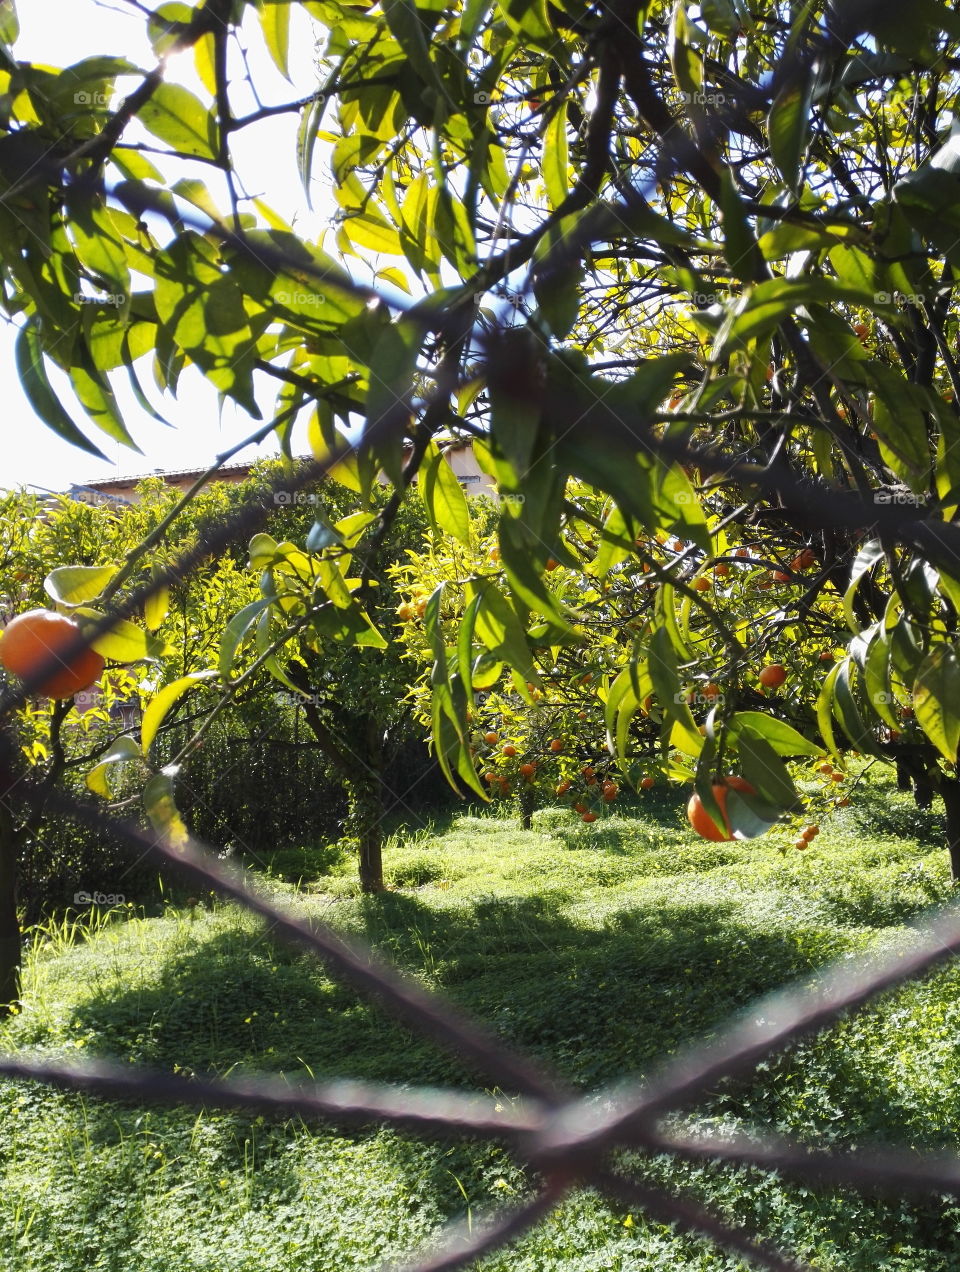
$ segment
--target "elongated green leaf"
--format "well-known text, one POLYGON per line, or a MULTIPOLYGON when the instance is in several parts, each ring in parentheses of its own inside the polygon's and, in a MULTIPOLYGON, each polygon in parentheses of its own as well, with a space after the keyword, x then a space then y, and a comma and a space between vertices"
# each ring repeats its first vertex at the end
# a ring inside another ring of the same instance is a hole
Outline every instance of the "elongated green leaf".
POLYGON ((163 82, 138 112, 138 119, 148 130, 178 153, 215 160, 218 153, 218 139, 215 119, 194 94, 180 85, 163 82))
POLYGON ((553 114, 544 132, 542 170, 551 208, 555 211, 562 203, 568 192, 568 147, 566 125, 566 111, 562 102, 553 114))
POLYGON ((117 739, 101 757, 97 765, 88 772, 85 779, 86 786, 93 792, 107 799, 111 798, 113 793, 110 786, 109 778, 121 764, 142 759, 141 750, 134 739, 125 736, 117 739))
POLYGON ((290 80, 288 64, 291 4, 285 0, 258 0, 262 32, 267 48, 274 63, 283 76, 290 80))
POLYGON ((434 443, 431 447, 432 452, 426 464, 421 483, 422 496, 429 520, 435 531, 448 533, 465 545, 470 545, 470 517, 466 497, 447 459, 434 443))
POLYGON ((144 712, 141 727, 141 749, 143 754, 147 755, 165 718, 180 699, 190 690, 203 682, 219 677, 220 672, 211 669, 193 673, 178 679, 165 686, 151 699, 144 712))
POLYGON ((532 683, 539 683, 539 678, 533 663, 529 646, 524 628, 514 609, 493 584, 486 580, 474 579, 467 584, 467 596, 479 595, 481 600, 476 619, 476 633, 479 640, 497 659, 505 662, 532 683))
POLYGON ((85 344, 78 342, 74 362, 69 371, 74 390, 80 403, 94 424, 108 436, 138 453, 142 453, 127 430, 112 388, 107 380, 98 370, 85 344))
POLYGON ((952 646, 938 645, 931 650, 920 665, 913 687, 913 703, 917 720, 927 737, 948 762, 956 763, 960 733, 960 659, 952 646))
POLYGON ((144 607, 144 619, 148 630, 152 632, 159 628, 169 611, 170 599, 170 591, 168 586, 161 586, 152 592, 145 602, 144 607))
POLYGON ((768 120, 771 154, 788 188, 795 193, 799 193, 802 160, 807 144, 810 105, 809 76, 805 75, 799 83, 794 75, 777 95, 772 105, 768 120))
POLYGON ((32 409, 44 423, 67 442, 100 459, 106 459, 104 453, 85 437, 61 405, 49 382, 44 365, 42 348, 37 330, 29 324, 22 328, 15 343, 15 359, 20 380, 32 409))
POLYGON ((747 818, 737 818, 728 800, 728 810, 731 820, 731 826, 736 838, 751 838, 764 833, 783 813, 796 806, 797 793, 785 765, 772 747, 758 734, 749 729, 742 729, 738 739, 739 773, 754 789, 755 794, 737 792, 739 800, 755 820, 766 823, 760 831, 747 824, 747 818))
POLYGON ((44 580, 44 589, 53 600, 60 604, 70 606, 79 606, 97 598, 120 568, 115 564, 107 564, 100 566, 60 566, 51 571, 44 580))
POLYGON ((732 745, 737 745, 741 734, 748 733, 765 741, 776 754, 783 757, 820 756, 825 754, 823 748, 801 734, 787 723, 761 712, 743 711, 734 714, 728 722, 728 736, 732 745))
POLYGON ((227 681, 232 674, 237 651, 253 625, 273 603, 272 596, 248 604, 226 624, 221 640, 219 656, 219 670, 222 677, 227 681))
POLYGON ((145 811, 156 832, 175 848, 184 848, 189 841, 189 834, 175 803, 174 784, 175 770, 167 768, 152 777, 145 786, 142 797, 145 811))

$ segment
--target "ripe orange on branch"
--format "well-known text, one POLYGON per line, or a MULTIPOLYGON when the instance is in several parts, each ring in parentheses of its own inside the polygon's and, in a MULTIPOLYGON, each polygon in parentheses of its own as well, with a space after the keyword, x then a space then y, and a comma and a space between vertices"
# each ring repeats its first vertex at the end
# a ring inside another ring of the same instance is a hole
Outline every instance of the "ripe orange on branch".
POLYGON ((764 687, 771 688, 778 688, 787 680, 787 672, 784 666, 778 663, 769 664, 762 668, 759 674, 759 681, 764 687))
POLYGON ((700 837, 715 842, 733 840, 733 835, 727 810, 727 798, 730 790, 746 794, 753 794, 756 790, 746 780, 734 775, 728 775, 722 782, 713 784, 712 790, 722 815, 726 833, 715 825, 705 808, 699 795, 694 793, 687 804, 687 816, 692 827, 700 837))
POLYGON ((70 617, 49 610, 33 609, 14 618, 0 636, 0 663, 8 671, 22 678, 29 677, 57 656, 60 665, 34 691, 41 696, 59 699, 66 699, 91 686, 104 669, 104 658, 92 648, 84 649, 65 658, 58 656, 76 642, 81 629, 70 617))

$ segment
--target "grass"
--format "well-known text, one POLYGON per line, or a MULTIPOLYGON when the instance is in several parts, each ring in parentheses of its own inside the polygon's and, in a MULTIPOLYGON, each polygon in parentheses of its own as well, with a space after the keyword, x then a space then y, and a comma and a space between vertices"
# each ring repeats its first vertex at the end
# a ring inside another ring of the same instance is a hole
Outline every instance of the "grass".
MULTIPOLYGON (((557 809, 537 813, 529 833, 507 818, 465 815, 391 841, 386 857, 393 891, 372 899, 357 895, 352 862, 335 845, 274 854, 271 886, 294 907, 359 935, 584 1090, 643 1070, 757 995, 850 950, 909 943, 909 921, 927 905, 952 896, 939 817, 918 811, 890 785, 875 780, 830 819, 808 853, 784 852, 786 833, 739 846, 691 839, 675 796, 660 791, 588 829, 557 809)), ((527 1194, 533 1182, 500 1145, 425 1142, 384 1129, 348 1134, 243 1115, 114 1105, 21 1082, 0 1084, 0 1268, 5 1272, 167 1272, 279 1272, 366 1269, 407 1253, 453 1215, 475 1214, 527 1194)), ((261 1071, 476 1086, 473 1074, 328 978, 312 958, 273 942, 253 917, 209 898, 147 919, 128 911, 82 925, 52 924, 37 933, 27 968, 24 1010, 0 1029, 0 1046, 46 1058, 104 1055, 192 1072, 261 1071)), ((956 1149, 960 1114, 960 972, 948 967, 761 1067, 751 1081, 727 1084, 688 1117, 702 1131, 763 1125, 818 1143, 902 1142, 922 1149, 956 1149)), ((912 1204, 793 1187, 765 1172, 630 1159, 633 1169, 707 1201, 730 1222, 742 1222, 821 1269, 947 1271, 960 1265, 960 1212, 943 1198, 912 1204)), ((486 1272, 743 1268, 743 1261, 584 1191, 578 1193, 522 1241, 482 1263, 486 1272)))

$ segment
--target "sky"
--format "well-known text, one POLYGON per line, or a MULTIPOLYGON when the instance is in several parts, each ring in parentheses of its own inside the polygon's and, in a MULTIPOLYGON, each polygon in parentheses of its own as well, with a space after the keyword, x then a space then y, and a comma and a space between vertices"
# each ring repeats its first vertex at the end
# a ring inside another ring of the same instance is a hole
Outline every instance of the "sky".
MULTIPOLYGON (((148 358, 137 365, 139 378, 155 406, 172 427, 166 427, 151 420, 129 395, 122 371, 112 379, 129 430, 143 453, 113 442, 88 422, 63 379, 52 372, 50 378, 76 422, 108 458, 106 463, 65 443, 35 417, 20 387, 13 356, 15 329, 0 318, 0 383, 3 387, 5 444, 0 452, 0 488, 26 485, 54 491, 99 478, 208 466, 216 455, 255 431, 257 423, 228 403, 221 415, 216 393, 195 373, 185 372, 177 400, 163 396, 153 387, 148 358)), ((95 54, 122 54, 146 70, 156 61, 144 34, 144 18, 121 0, 17 0, 21 36, 14 49, 17 59, 64 67, 95 54)), ((252 194, 259 195, 302 232, 319 235, 329 212, 310 213, 297 170, 295 155, 296 114, 290 114, 253 127, 237 135, 237 167, 252 194)), ((264 104, 271 105, 305 96, 316 85, 314 29, 296 8, 291 36, 291 85, 280 75, 265 51, 256 22, 245 24, 244 36, 252 69, 264 104)), ((193 72, 191 53, 172 58, 166 75, 206 97, 193 72)), ((277 453, 273 438, 258 447, 247 447, 233 462, 277 453)), ((195 172, 175 171, 210 181, 210 169, 194 164, 195 172)), ((237 109, 251 109, 254 103, 237 94, 237 109)), ((272 403, 272 394, 260 402, 267 419, 272 403)), ((324 204, 322 187, 311 192, 315 203, 324 204)), ((294 438, 294 450, 306 451, 305 438, 294 438)), ((135 81, 120 81, 121 95, 135 81)), ((314 172, 325 172, 318 158, 314 172)))

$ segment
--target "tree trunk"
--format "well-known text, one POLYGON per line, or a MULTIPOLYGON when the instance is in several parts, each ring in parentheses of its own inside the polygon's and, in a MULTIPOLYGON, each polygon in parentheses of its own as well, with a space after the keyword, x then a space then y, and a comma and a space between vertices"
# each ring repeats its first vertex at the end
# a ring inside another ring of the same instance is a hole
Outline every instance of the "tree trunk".
POLYGON ((352 780, 349 785, 350 800, 348 830, 358 840, 360 886, 363 892, 372 893, 384 891, 382 858, 384 802, 383 784, 379 772, 374 771, 352 780))
POLYGON ((17 838, 13 819, 7 801, 8 792, 12 789, 11 775, 0 757, 0 1014, 4 1014, 20 997, 21 935, 17 910, 17 838))
POLYGON ((946 815, 946 827, 948 848, 950 853, 952 880, 960 883, 960 781, 953 779, 941 779, 940 792, 943 797, 946 815))
POLYGON ((534 791, 529 785, 523 784, 519 792, 519 801, 521 816, 521 825, 523 830, 530 830, 532 826, 532 816, 536 802, 534 791))
POLYGON ((385 807, 383 775, 383 728, 372 713, 367 719, 365 732, 366 754, 366 769, 350 781, 350 818, 349 829, 359 840, 359 877, 362 891, 366 893, 384 891, 382 855, 385 807))

